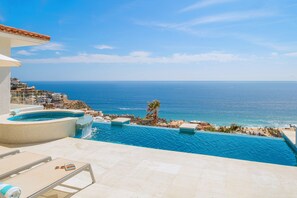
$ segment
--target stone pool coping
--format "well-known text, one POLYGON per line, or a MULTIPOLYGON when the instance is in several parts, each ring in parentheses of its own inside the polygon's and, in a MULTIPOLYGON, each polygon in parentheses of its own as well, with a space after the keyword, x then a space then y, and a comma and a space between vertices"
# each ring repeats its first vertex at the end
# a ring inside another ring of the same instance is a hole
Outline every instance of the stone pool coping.
POLYGON ((285 140, 290 147, 297 153, 296 135, 296 129, 295 131, 283 129, 282 131, 282 135, 285 140))
MULTIPOLYGON (((57 119, 44 121, 18 121, 8 120, 8 118, 13 117, 11 114, 3 114, 5 115, 0 115, 0 125, 3 124, 23 125, 33 124, 34 126, 35 124, 37 125, 41 123, 51 123, 59 121, 67 120, 72 119, 77 117, 70 117, 57 119)), ((38 110, 26 111, 18 113, 16 116, 28 114, 32 113, 47 112, 69 112, 74 114, 83 113, 84 113, 83 111, 79 110, 60 109, 50 109, 48 110, 38 110)))
MULTIPOLYGON (((70 117, 58 119, 43 121, 12 121, 7 119, 11 117, 11 114, 0 115, 0 143, 19 143, 17 144, 25 143, 32 143, 45 142, 54 140, 75 135, 75 129, 76 131, 75 125, 78 118, 76 117, 70 117)), ((79 113, 83 113, 83 111, 75 110, 69 110, 58 109, 54 110, 44 110, 28 111, 17 114, 17 115, 21 115, 33 113, 44 112, 66 112, 79 113)))
MULTIPOLYGON (((28 145, 8 145, 11 147, 19 148, 23 151, 29 151, 53 156, 54 158, 61 157, 91 163, 96 179, 96 183, 76 194, 72 197, 78 198, 89 197, 89 198, 106 197, 287 197, 296 197, 297 191, 297 167, 294 167, 272 164, 240 160, 196 154, 185 153, 124 145, 71 138, 64 138, 62 139, 42 144, 28 145)), ((84 183, 87 177, 81 176, 68 182, 79 183, 84 183)))

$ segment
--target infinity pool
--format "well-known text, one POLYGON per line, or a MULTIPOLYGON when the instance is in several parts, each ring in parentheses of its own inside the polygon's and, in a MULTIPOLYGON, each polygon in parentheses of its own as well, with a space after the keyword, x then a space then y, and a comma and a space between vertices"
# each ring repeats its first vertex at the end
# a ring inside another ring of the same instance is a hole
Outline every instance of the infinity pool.
POLYGON ((208 132, 198 132, 194 134, 187 134, 181 133, 176 129, 171 129, 154 127, 150 127, 127 125, 121 127, 117 126, 112 126, 108 123, 99 123, 95 122, 92 127, 96 129, 90 139, 92 140, 116 143, 167 150, 190 153, 210 155, 215 156, 238 159, 252 161, 269 163, 292 166, 297 166, 296 156, 295 154, 286 143, 283 138, 272 138, 241 135, 236 135, 208 132))

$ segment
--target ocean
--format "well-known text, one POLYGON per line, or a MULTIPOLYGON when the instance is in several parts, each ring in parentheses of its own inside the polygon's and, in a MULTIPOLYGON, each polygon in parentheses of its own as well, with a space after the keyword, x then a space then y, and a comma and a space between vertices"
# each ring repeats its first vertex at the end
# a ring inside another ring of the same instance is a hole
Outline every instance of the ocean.
POLYGON ((160 117, 168 119, 185 120, 189 121, 194 120, 206 121, 216 125, 229 125, 233 123, 245 126, 260 126, 283 127, 292 124, 297 124, 297 82, 197 82, 39 82, 36 81, 32 82, 27 82, 30 86, 34 85, 38 89, 46 90, 63 93, 67 95, 69 99, 84 101, 95 110, 100 110, 107 114, 132 114, 143 117, 146 113, 147 102, 157 99, 161 102, 160 117))

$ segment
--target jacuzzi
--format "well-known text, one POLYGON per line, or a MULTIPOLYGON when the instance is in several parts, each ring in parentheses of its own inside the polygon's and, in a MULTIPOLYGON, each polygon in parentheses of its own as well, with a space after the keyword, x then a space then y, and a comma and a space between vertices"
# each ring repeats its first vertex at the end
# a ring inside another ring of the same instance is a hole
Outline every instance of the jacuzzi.
POLYGON ((80 119, 84 117, 84 112, 77 110, 39 110, 35 111, 29 111, 18 114, 14 116, 8 114, 0 116, 0 143, 15 144, 20 144, 37 143, 55 140, 66 137, 70 137, 75 136, 76 130, 76 122, 80 119))

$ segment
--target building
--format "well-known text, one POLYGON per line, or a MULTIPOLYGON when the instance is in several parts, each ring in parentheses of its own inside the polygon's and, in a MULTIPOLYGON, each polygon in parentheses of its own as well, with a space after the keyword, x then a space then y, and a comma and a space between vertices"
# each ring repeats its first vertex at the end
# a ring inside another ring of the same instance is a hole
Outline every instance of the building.
POLYGON ((0 115, 3 114, 9 113, 10 109, 10 80, 11 74, 10 67, 16 67, 20 66, 20 62, 16 60, 10 58, 11 48, 19 47, 30 46, 40 45, 46 43, 50 40, 50 37, 48 36, 32 32, 3 25, 0 24, 0 82, 0 91, 1 95, 0 100, 0 115))
POLYGON ((58 93, 53 93, 52 96, 52 100, 57 102, 62 100, 63 99, 62 94, 58 93))
POLYGON ((51 103, 52 100, 46 96, 44 95, 40 95, 42 96, 37 96, 36 101, 38 104, 42 104, 51 103))

